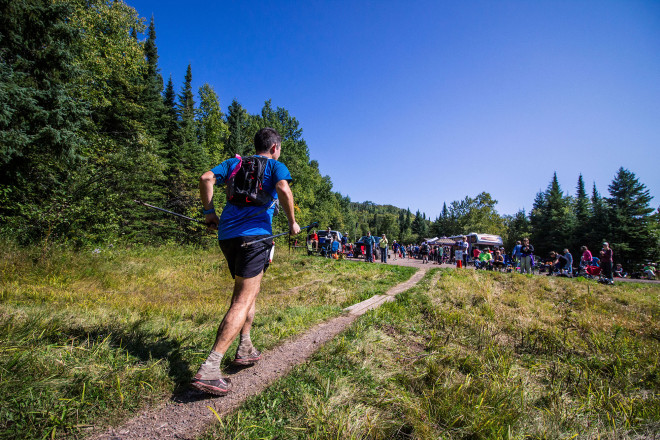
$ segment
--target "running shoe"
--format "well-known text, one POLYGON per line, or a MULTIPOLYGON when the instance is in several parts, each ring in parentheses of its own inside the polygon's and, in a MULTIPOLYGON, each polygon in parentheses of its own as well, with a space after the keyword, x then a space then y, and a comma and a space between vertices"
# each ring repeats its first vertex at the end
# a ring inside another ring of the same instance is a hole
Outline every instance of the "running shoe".
POLYGON ((201 379, 201 375, 197 374, 192 381, 191 385, 201 391, 218 396, 223 396, 227 394, 230 390, 229 381, 223 378, 212 380, 207 380, 201 379))
POLYGON ((252 365, 256 363, 260 360, 262 356, 261 352, 256 349, 254 349, 250 354, 245 356, 241 356, 237 353, 232 364, 245 366, 246 365, 252 365))

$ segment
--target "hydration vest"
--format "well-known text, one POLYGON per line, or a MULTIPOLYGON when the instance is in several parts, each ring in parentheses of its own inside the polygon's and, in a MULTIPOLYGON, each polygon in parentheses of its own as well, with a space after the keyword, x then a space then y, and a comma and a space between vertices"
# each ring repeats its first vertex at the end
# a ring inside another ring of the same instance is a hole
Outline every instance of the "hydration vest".
POLYGON ((251 156, 242 158, 238 155, 235 156, 240 160, 230 175, 226 182, 226 196, 229 203, 239 206, 262 206, 271 203, 274 198, 267 191, 263 190, 263 183, 266 166, 269 159, 261 156, 251 156))

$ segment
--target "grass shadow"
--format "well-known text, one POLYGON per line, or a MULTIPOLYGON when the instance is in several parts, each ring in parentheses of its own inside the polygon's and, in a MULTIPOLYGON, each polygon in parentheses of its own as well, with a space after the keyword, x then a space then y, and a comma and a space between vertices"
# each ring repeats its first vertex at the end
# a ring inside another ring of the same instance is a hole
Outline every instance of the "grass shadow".
POLYGON ((147 320, 137 320, 127 327, 118 325, 110 325, 100 326, 92 330, 79 326, 71 326, 67 328, 60 327, 57 332, 47 339, 57 339, 50 342, 60 343, 64 340, 81 342, 86 340, 93 344, 102 341, 107 341, 108 346, 115 350, 124 350, 130 355, 142 362, 146 363, 154 359, 160 359, 167 360, 168 370, 168 375, 174 382, 177 388, 189 382, 192 376, 187 362, 182 357, 182 345, 188 338, 176 339, 168 336, 166 330, 154 331, 148 331, 143 328, 147 320))

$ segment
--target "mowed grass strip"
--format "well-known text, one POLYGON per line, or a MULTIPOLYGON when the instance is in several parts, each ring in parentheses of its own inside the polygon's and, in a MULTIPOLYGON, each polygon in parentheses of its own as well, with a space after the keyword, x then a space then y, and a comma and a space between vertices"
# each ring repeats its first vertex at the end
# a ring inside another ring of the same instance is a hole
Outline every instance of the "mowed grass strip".
POLYGON ((435 270, 428 273, 420 284, 378 309, 360 318, 342 337, 326 345, 310 360, 218 424, 205 439, 242 439, 265 438, 292 439, 630 439, 655 438, 660 431, 660 286, 645 284, 600 285, 592 281, 458 270, 435 270))
MULTIPOLYGON (((140 409, 167 398, 187 384, 212 345, 219 322, 228 308, 233 282, 218 248, 176 247, 89 250, 83 251, 55 250, 45 259, 38 249, 22 250, 6 244, 0 254, 0 396, 0 438, 83 438, 92 428, 117 423, 140 409)), ((280 249, 265 277, 252 334, 256 347, 268 349, 324 320, 340 314, 343 307, 387 290, 410 277, 412 269, 324 259, 290 254, 280 249)), ((234 355, 231 347, 226 362, 234 355)))

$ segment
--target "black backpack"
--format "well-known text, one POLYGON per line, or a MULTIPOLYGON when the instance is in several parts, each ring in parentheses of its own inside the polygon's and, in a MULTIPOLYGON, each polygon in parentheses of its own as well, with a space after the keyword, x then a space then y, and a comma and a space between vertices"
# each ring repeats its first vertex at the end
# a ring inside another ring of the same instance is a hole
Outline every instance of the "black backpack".
POLYGON ((239 158, 239 162, 226 182, 226 191, 227 201, 232 204, 239 206, 262 206, 271 203, 273 198, 268 192, 264 191, 262 187, 268 158, 257 156, 251 156, 243 158, 239 158))

